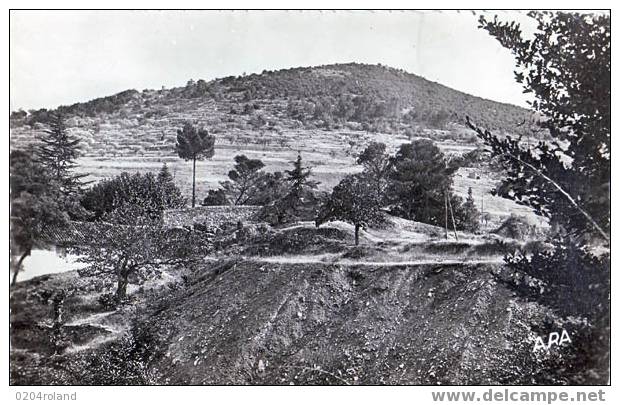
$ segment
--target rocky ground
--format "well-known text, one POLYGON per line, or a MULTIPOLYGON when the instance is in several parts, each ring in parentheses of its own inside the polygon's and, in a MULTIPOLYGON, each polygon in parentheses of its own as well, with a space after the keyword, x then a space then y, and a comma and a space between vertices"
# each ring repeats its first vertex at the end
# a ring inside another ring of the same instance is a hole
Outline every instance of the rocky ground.
MULTIPOLYGON (((163 277, 131 290, 132 302, 115 311, 105 311, 96 300, 106 287, 72 272, 33 279, 19 284, 11 293, 11 384, 475 384, 552 384, 575 383, 574 376, 580 372, 566 362, 580 345, 580 320, 559 318, 547 307, 518 298, 502 281, 506 271, 501 258, 507 246, 479 236, 461 235, 460 241, 444 241, 425 225, 393 221, 389 226, 364 233, 361 247, 351 246, 353 232, 346 224, 332 223, 318 229, 304 223, 277 230, 267 236, 259 235, 205 259, 205 263, 193 269, 168 269, 163 277), (50 344, 51 323, 50 294, 62 288, 70 290, 65 309, 64 345, 60 351, 50 344), (536 338, 564 328, 575 337, 570 345, 556 346, 547 351, 532 351, 536 338)), ((606 376, 592 372, 586 384, 606 383, 606 376)))

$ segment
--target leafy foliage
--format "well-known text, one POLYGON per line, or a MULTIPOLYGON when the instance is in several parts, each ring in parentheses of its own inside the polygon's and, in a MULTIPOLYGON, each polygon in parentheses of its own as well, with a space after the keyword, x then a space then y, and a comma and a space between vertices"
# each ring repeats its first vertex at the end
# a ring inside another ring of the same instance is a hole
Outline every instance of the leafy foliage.
POLYGON ((357 157, 357 163, 364 166, 364 171, 368 177, 372 184, 371 185, 374 189, 374 191, 378 198, 383 199, 387 188, 389 175, 392 168, 392 161, 386 150, 386 145, 378 142, 373 142, 366 147, 366 149, 357 157))
POLYGON ((364 229, 370 225, 381 223, 384 218, 380 203, 381 198, 371 181, 363 174, 347 175, 333 190, 329 198, 322 208, 316 220, 317 226, 328 220, 340 220, 351 223, 355 226, 355 244, 359 245, 359 229, 364 229))
POLYGON ((153 218, 149 201, 138 201, 129 203, 118 204, 117 208, 105 215, 92 232, 90 243, 71 247, 71 251, 80 256, 79 260, 89 266, 79 270, 80 274, 86 276, 98 276, 117 283, 116 296, 119 302, 126 298, 126 287, 130 281, 138 283, 159 274, 163 266, 188 265, 199 260, 208 248, 208 244, 201 233, 189 231, 164 228, 160 220, 153 218))
POLYGON ((101 349, 85 356, 78 365, 87 371, 80 381, 87 384, 98 385, 141 385, 156 384, 158 376, 157 371, 152 368, 151 363, 165 355, 166 342, 160 337, 151 331, 148 326, 139 320, 134 320, 129 331, 123 335, 120 339, 101 349))
POLYGON ((454 208, 460 206, 459 198, 452 195, 451 189, 452 183, 452 175, 457 169, 449 166, 443 154, 433 142, 422 138, 406 144, 402 144, 396 154, 392 159, 392 170, 390 174, 389 195, 392 211, 402 217, 436 225, 442 225, 445 220, 445 199, 447 194, 454 208))
POLYGON ((221 189, 210 189, 207 196, 203 201, 202 206, 219 206, 228 204, 228 199, 224 190, 220 188, 221 189))
POLYGON ((19 252, 21 258, 11 267, 14 273, 12 284, 15 284, 17 275, 25 258, 30 255, 31 251, 46 229, 52 227, 63 227, 69 223, 69 217, 67 213, 67 207, 71 205, 72 200, 62 193, 58 185, 43 165, 32 159, 32 152, 15 150, 10 153, 10 179, 11 229, 11 249, 13 254, 19 252))
POLYGON ((585 249, 570 238, 558 236, 554 238, 550 247, 537 250, 529 257, 521 252, 508 256, 506 260, 508 266, 516 271, 510 282, 522 295, 532 299, 536 299, 554 308, 563 315, 567 316, 578 314, 584 316, 598 315, 607 313, 609 309, 610 280, 607 271, 610 267, 609 254, 595 255, 585 249))
POLYGON ((131 174, 124 172, 114 178, 101 180, 86 192, 82 200, 83 206, 92 213, 92 220, 100 220, 107 214, 111 213, 121 205, 141 203, 148 209, 148 218, 157 219, 161 218, 165 209, 181 208, 187 203, 176 185, 166 166, 163 167, 157 176, 150 172, 143 174, 139 173, 131 174))
POLYGON ((507 176, 497 190, 498 194, 534 208, 536 212, 550 218, 556 232, 551 248, 540 250, 527 257, 523 252, 505 257, 507 265, 515 271, 508 282, 519 294, 546 304, 562 315, 584 317, 589 322, 581 335, 576 380, 587 381, 594 377, 603 384, 609 371, 610 325, 610 264, 608 251, 604 246, 592 247, 601 241, 608 246, 610 227, 610 173, 611 163, 610 134, 611 102, 610 71, 610 15, 594 15, 558 12, 532 12, 528 14, 539 23, 533 39, 523 39, 519 25, 513 22, 488 21, 482 16, 479 24, 515 55, 517 64, 516 79, 535 99, 531 105, 545 117, 539 125, 550 133, 553 143, 541 142, 532 148, 524 147, 516 140, 509 137, 502 139, 468 120, 468 124, 491 149, 493 155, 501 160, 507 176))
POLYGON ((273 172, 262 173, 258 179, 258 183, 254 190, 254 193, 250 202, 254 205, 258 205, 267 206, 276 202, 285 197, 288 191, 288 185, 284 173, 277 171, 273 172))
POLYGON ((260 183, 261 175, 261 170, 264 166, 263 162, 259 159, 250 159, 243 155, 238 155, 234 157, 235 163, 233 170, 229 171, 228 176, 231 181, 224 182, 222 185, 224 191, 229 197, 231 202, 235 205, 242 205, 250 203, 260 183))
POLYGON ((283 192, 281 197, 267 204, 260 215, 272 223, 281 224, 293 220, 304 218, 314 218, 318 200, 314 191, 319 183, 311 180, 311 168, 304 167, 300 152, 293 164, 293 169, 285 171, 285 176, 283 179, 285 186, 285 190, 279 185, 281 176, 276 175, 268 180, 278 192, 283 192))
POLYGON ((610 120, 611 116, 610 55, 610 16, 567 13, 531 12, 530 16, 538 21, 538 27, 533 39, 524 39, 518 24, 512 22, 488 21, 482 16, 479 24, 515 55, 517 66, 515 73, 517 81, 523 84, 526 91, 536 96, 531 106, 545 116, 540 126, 548 131, 554 139, 553 143, 541 142, 532 148, 521 147, 519 140, 508 137, 501 139, 471 122, 468 123, 491 148, 495 156, 501 157, 508 176, 497 190, 498 194, 534 208, 536 212, 549 218, 575 235, 594 234, 608 241, 610 228, 610 120))
POLYGON ((203 128, 197 128, 189 123, 185 123, 183 128, 177 131, 177 140, 176 149, 180 158, 187 160, 192 160, 210 158, 214 155, 214 149, 215 137, 209 134, 207 130, 203 128))
POLYGON ((465 231, 473 233, 478 232, 480 228, 480 217, 481 215, 477 208, 473 196, 472 189, 473 188, 469 187, 468 192, 468 196, 462 206, 463 215, 462 222, 462 226, 465 231))

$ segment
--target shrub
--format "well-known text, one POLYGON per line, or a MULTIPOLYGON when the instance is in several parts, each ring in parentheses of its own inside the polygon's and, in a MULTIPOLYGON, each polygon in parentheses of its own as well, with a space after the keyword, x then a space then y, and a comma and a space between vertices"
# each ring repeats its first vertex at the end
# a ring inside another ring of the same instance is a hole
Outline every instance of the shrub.
POLYGON ((505 260, 509 268, 515 270, 516 277, 509 281, 516 291, 527 298, 531 298, 555 308, 560 314, 591 317, 609 312, 610 273, 609 254, 594 255, 569 237, 557 236, 552 242, 551 247, 543 247, 535 250, 531 255, 527 255, 522 251, 506 256, 505 260))
POLYGON ((81 202, 84 208, 91 212, 93 220, 101 220, 105 214, 110 213, 120 205, 138 203, 148 207, 150 217, 156 219, 161 217, 165 209, 174 208, 182 208, 185 204, 185 200, 176 186, 165 164, 157 176, 150 172, 143 174, 139 173, 131 174, 124 172, 114 178, 102 180, 86 192, 81 202))
POLYGON ((537 234, 536 226, 528 223, 525 217, 517 215, 513 213, 495 230, 492 232, 498 235, 518 240, 524 240, 530 237, 536 236, 537 234))
POLYGON ((104 293, 100 295, 99 294, 98 300, 97 298, 99 304, 104 311, 111 311, 116 309, 118 304, 118 301, 116 295, 112 293, 104 293))

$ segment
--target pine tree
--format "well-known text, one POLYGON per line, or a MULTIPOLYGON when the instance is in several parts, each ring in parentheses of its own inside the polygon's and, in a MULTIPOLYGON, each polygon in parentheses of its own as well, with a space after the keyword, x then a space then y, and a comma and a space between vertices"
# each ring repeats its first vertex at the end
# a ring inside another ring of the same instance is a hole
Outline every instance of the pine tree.
POLYGON ((159 190, 157 194, 161 200, 160 205, 162 209, 175 208, 185 207, 186 201, 181 192, 174 182, 174 179, 165 162, 157 176, 157 184, 159 190))
POLYGON ((250 159, 243 155, 238 155, 234 157, 236 163, 233 170, 229 171, 228 176, 231 181, 222 182, 221 185, 227 195, 230 196, 230 201, 235 205, 241 205, 250 203, 257 193, 257 189, 260 184, 262 174, 261 170, 264 166, 263 162, 259 159, 250 159))
POLYGON ((77 165, 75 162, 78 157, 79 144, 80 140, 70 135, 68 132, 62 116, 56 112, 50 115, 49 128, 44 130, 44 135, 41 139, 41 143, 36 150, 36 159, 46 170, 51 177, 59 186, 61 193, 67 196, 74 196, 81 193, 84 183, 80 180, 88 174, 75 174, 73 171, 77 165))
POLYGON ((293 170, 285 170, 286 176, 286 181, 290 184, 289 191, 284 199, 285 201, 285 207, 288 214, 296 217, 299 216, 300 210, 303 206, 305 204, 314 198, 313 190, 315 189, 319 183, 314 181, 309 180, 311 173, 311 169, 303 166, 302 157, 299 151, 297 158, 293 164, 293 170))
POLYGON ((553 142, 541 141, 533 146, 524 145, 519 139, 494 135, 480 124, 476 124, 468 119, 468 124, 491 149, 492 154, 499 159, 506 170, 506 176, 497 190, 498 195, 531 207, 538 214, 549 218, 552 223, 585 240, 599 238, 604 245, 610 242, 611 217, 610 213, 611 133, 611 45, 611 24, 609 16, 570 13, 530 12, 529 16, 536 20, 538 27, 533 39, 524 38, 519 25, 511 21, 487 20, 481 16, 480 25, 514 54, 517 62, 515 77, 535 99, 531 103, 532 108, 544 117, 538 125, 549 132, 553 142))
POLYGON ((376 142, 371 142, 366 148, 358 157, 357 163, 363 165, 365 173, 369 176, 376 193, 379 198, 383 198, 388 184, 388 179, 392 166, 392 162, 386 150, 386 146, 384 143, 376 142))
POLYGON ((388 193, 393 213, 408 219, 419 221, 435 225, 442 225, 445 217, 445 196, 448 195, 450 204, 455 200, 451 190, 452 182, 452 176, 456 168, 449 165, 444 154, 433 142, 427 139, 420 139, 406 144, 402 144, 396 154, 392 159, 392 168, 390 172, 390 180, 388 193))
POLYGON ((284 174, 277 172, 270 175, 266 174, 263 178, 264 184, 260 186, 261 201, 266 205, 260 215, 263 219, 273 224, 280 224, 303 217, 313 218, 316 214, 315 212, 309 212, 317 205, 317 199, 313 192, 319 183, 314 181, 309 180, 311 173, 311 169, 303 166, 301 153, 298 153, 297 159, 293 162, 293 166, 292 170, 286 170, 284 174), (272 197, 264 195, 271 191, 272 197))
POLYGON ((176 150, 180 158, 187 161, 190 160, 193 162, 192 173, 192 207, 195 207, 195 194, 196 160, 200 160, 213 157, 215 144, 215 137, 209 134, 207 130, 202 128, 198 129, 188 122, 183 127, 183 128, 177 131, 177 139, 176 150))
POLYGON ((468 192, 468 196, 466 200, 461 209, 463 214, 462 224, 463 230, 473 233, 478 232, 480 228, 480 213, 477 208, 475 204, 471 187, 469 187, 468 192))
POLYGON ((166 163, 164 163, 158 174, 158 179, 159 183, 166 183, 173 182, 173 177, 166 163))

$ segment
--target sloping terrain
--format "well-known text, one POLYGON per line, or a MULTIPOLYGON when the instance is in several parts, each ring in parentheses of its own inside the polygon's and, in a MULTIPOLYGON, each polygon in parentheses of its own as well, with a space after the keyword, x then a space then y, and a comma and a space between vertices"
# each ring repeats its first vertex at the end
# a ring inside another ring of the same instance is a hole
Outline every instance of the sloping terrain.
MULTIPOLYGON (((278 243, 269 244, 259 236, 241 242, 193 269, 168 269, 165 277, 130 291, 131 304, 111 313, 98 305, 95 297, 107 287, 93 279, 81 279, 73 272, 38 278, 20 284, 12 291, 11 382, 15 384, 437 384, 547 384, 575 383, 572 375, 583 370, 571 360, 574 350, 582 345, 579 319, 563 319, 542 305, 517 297, 502 281, 507 271, 500 259, 504 251, 482 239, 462 234, 459 243, 437 239, 427 225, 394 220, 387 228, 366 231, 359 247, 351 246, 352 230, 342 223, 329 223, 318 229, 303 223, 274 231, 278 243), (57 289, 74 288, 66 305, 65 350, 55 356, 50 341, 51 308, 44 298, 57 289), (535 338, 566 328, 573 339, 572 344, 552 348, 548 351, 533 351, 535 338), (395 229, 402 229, 401 239, 395 229)), ((585 384, 605 383, 606 375, 590 373, 585 384)))
POLYGON ((170 308, 160 313, 150 322, 170 343, 164 355, 155 364, 165 383, 220 384, 267 383, 272 384, 339 384, 476 384, 514 382, 524 371, 508 368, 512 355, 527 358, 533 340, 528 329, 519 324, 525 308, 514 305, 509 293, 497 285, 492 276, 493 266, 444 265, 371 267, 292 264, 286 265, 268 265, 250 262, 228 264, 216 278, 199 281, 170 303, 170 308))

